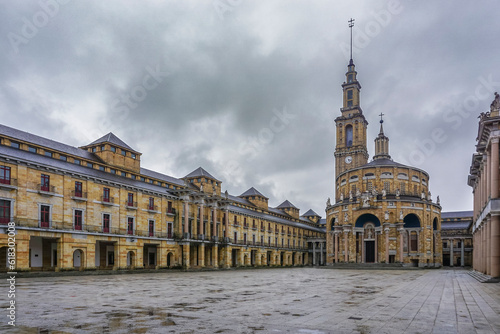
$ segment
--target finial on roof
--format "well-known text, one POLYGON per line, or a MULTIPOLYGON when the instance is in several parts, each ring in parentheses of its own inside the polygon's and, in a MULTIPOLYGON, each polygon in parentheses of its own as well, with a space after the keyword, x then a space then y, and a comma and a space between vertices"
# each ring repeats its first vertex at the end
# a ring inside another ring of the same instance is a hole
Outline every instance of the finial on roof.
POLYGON ((350 41, 350 64, 351 66, 353 62, 352 57, 352 27, 354 26, 354 22, 355 20, 351 18, 348 22, 349 23, 350 33, 351 38, 350 41))

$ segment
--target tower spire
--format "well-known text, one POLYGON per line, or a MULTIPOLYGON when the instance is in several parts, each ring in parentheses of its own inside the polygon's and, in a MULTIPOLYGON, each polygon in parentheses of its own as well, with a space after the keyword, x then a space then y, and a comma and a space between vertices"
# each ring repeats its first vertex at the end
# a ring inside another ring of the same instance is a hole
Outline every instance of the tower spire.
POLYGON ((384 114, 382 113, 378 116, 380 116, 380 131, 378 135, 375 140, 375 154, 373 157, 374 160, 381 159, 391 159, 390 155, 389 154, 389 138, 384 134, 383 127, 383 122, 384 122, 383 118, 384 114))
POLYGON ((352 28, 354 25, 354 21, 356 20, 351 18, 348 22, 349 23, 350 33, 350 64, 354 63, 353 62, 352 55, 352 28))

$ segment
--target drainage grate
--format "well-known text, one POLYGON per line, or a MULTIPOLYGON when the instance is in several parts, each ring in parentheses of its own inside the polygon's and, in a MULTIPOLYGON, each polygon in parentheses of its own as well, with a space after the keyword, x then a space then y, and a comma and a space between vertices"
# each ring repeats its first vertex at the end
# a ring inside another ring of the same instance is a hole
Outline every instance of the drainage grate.
POLYGON ((356 317, 352 316, 347 319, 357 320, 361 320, 364 319, 360 317, 356 317))

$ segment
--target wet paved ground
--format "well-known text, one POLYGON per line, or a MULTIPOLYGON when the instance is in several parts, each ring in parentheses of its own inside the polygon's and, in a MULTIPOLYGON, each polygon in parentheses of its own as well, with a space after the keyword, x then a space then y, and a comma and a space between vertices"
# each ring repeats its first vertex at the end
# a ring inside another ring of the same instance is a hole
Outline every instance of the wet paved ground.
MULTIPOLYGON (((473 279, 463 270, 394 271, 370 270, 364 271, 303 268, 287 269, 247 270, 204 272, 169 272, 165 273, 104 276, 58 277, 18 279, 16 299, 18 317, 16 330, 11 333, 260 333, 475 333, 500 333, 500 284, 482 284, 473 279)), ((0 333, 6 329, 6 298, 0 298, 2 309, 0 333)), ((0 293, 6 295, 7 286, 2 283, 0 293)))

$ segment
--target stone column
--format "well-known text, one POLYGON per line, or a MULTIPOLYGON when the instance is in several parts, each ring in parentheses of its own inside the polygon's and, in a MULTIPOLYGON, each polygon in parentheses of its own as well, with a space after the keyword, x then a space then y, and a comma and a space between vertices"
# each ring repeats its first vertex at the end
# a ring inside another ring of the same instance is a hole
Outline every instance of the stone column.
POLYGON ((205 267, 205 246, 202 242, 198 247, 198 265, 201 267, 205 267))
POLYGON ((374 262, 377 263, 378 263, 378 233, 379 232, 375 231, 375 255, 374 262))
POLYGON ((216 243, 212 248, 212 263, 214 268, 218 268, 218 246, 216 243))
POLYGON ((403 237, 403 233, 405 233, 404 227, 399 229, 400 235, 399 234, 400 240, 400 262, 403 263, 404 261, 404 249, 403 245, 404 241, 403 237))
POLYGON ((487 257, 488 251, 486 245, 487 235, 486 230, 487 220, 485 221, 483 221, 481 230, 482 240, 481 244, 482 250, 482 272, 485 273, 487 272, 487 257))
POLYGON ((464 255, 465 257, 464 249, 464 245, 465 239, 461 239, 461 265, 463 268, 465 264, 464 255))
POLYGON ((183 251, 182 256, 183 254, 183 265, 185 269, 189 269, 190 267, 190 247, 189 243, 185 243, 185 244, 181 246, 183 251))
POLYGON ((338 245, 338 232, 334 232, 335 234, 335 242, 334 247, 335 259, 335 263, 338 263, 338 252, 339 248, 338 245))
POLYGON ((364 237, 364 233, 362 232, 360 233, 361 249, 361 263, 365 263, 365 252, 364 237))
POLYGON ((485 245, 485 250, 486 274, 490 276, 491 270, 491 240, 491 218, 492 217, 488 216, 485 223, 485 229, 484 227, 485 235, 485 242, 484 247, 485 245))
POLYGON ((349 260, 348 255, 348 231, 344 231, 344 260, 347 264, 349 260))
POLYGON ((324 256, 323 251, 324 253, 323 246, 323 242, 320 242, 320 265, 324 265, 324 256))
POLYGON ((187 200, 185 200, 184 203, 184 233, 190 233, 189 228, 189 205, 187 200))
POLYGON ((487 194, 487 198, 488 200, 491 196, 491 174, 492 170, 491 161, 491 148, 490 146, 490 150, 487 150, 486 169, 487 181, 486 179, 487 186, 486 184, 487 194))
POLYGON ((454 265, 454 246, 453 248, 454 239, 450 239, 450 266, 453 267, 454 265))
POLYGON ((204 205, 202 204, 200 204, 200 218, 199 216, 200 223, 199 227, 198 234, 202 234, 205 235, 204 222, 204 205))
MULTIPOLYGON (((490 246, 491 250, 491 264, 490 275, 494 277, 500 277, 500 216, 496 215, 493 215, 490 222, 491 228, 490 246)), ((498 183, 493 182, 494 187, 498 187, 498 183)), ((498 170, 498 164, 494 168, 498 170)), ((498 144, 497 146, 497 152, 498 150, 498 144)))
POLYGON ((225 211, 225 224, 224 237, 227 237, 229 232, 229 211, 227 208, 225 211))
POLYGON ((316 264, 316 242, 311 243, 313 244, 313 266, 317 265, 316 264))
POLYGON ((491 198, 499 198, 499 168, 500 164, 499 159, 499 138, 493 138, 491 141, 491 163, 490 161, 491 167, 491 198))
POLYGON ((390 250, 389 243, 389 239, 390 229, 391 228, 387 227, 384 229, 385 233, 385 251, 386 263, 388 263, 390 262, 389 253, 389 248, 390 250))
POLYGON ((218 239, 216 239, 217 235, 217 210, 214 206, 214 208, 212 208, 212 224, 213 222, 212 231, 212 236, 214 241, 218 239))

